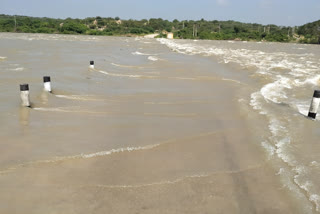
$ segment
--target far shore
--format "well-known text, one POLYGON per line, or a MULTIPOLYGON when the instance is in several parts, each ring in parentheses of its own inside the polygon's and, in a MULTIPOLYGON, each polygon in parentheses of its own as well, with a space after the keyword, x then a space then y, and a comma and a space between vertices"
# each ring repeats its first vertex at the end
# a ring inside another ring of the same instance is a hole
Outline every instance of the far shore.
POLYGON ((154 38, 160 34, 156 33, 154 34, 148 34, 143 37, 145 38, 154 38))
MULTIPOLYGON (((36 33, 16 32, 0 32, 0 34, 4 34, 8 33, 9 34, 13 33, 20 34, 32 34, 51 35, 71 35, 86 36, 90 36, 109 37, 125 37, 144 38, 152 39, 155 38, 167 38, 165 37, 160 37, 160 35, 159 33, 147 34, 140 34, 142 35, 134 34, 129 34, 109 35, 98 35, 78 34, 72 34, 52 33, 36 33)), ((196 38, 192 39, 188 38, 184 39, 175 37, 175 38, 172 39, 179 40, 185 40, 214 41, 224 41, 243 42, 265 42, 278 43, 282 43, 289 44, 287 43, 295 44, 314 45, 318 45, 316 44, 301 43, 298 41, 282 42, 276 41, 256 40, 241 40, 240 38, 230 39, 204 39, 196 38)))

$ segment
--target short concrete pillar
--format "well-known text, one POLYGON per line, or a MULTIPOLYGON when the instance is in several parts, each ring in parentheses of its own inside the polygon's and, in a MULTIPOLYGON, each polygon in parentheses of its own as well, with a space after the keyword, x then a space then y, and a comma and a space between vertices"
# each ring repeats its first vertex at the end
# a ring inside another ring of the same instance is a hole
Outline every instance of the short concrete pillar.
POLYGON ((44 86, 44 90, 51 93, 52 92, 51 87, 51 80, 50 76, 44 76, 43 78, 44 86))
POLYGON ((94 69, 94 61, 90 61, 90 65, 89 68, 94 69))
POLYGON ((26 107, 30 107, 31 105, 30 106, 29 93, 29 85, 27 84, 21 84, 20 87, 20 94, 22 102, 22 106, 26 107))
POLYGON ((318 109, 320 102, 320 90, 315 90, 313 96, 310 107, 308 115, 308 117, 315 119, 317 114, 318 109))

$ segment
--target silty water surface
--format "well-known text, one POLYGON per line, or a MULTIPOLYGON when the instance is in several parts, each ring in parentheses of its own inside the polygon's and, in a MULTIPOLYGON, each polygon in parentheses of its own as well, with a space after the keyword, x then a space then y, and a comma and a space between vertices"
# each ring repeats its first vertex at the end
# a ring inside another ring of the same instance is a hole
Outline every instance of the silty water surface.
MULTIPOLYGON (((22 210, 29 212, 33 208, 23 209, 34 203, 24 203, 24 198, 30 197, 31 202, 39 200, 39 194, 47 202, 38 208, 39 213, 49 207, 54 210, 67 211, 70 206, 59 202, 49 203, 54 198, 62 198, 56 189, 70 187, 66 195, 72 195, 76 192, 84 193, 97 201, 104 197, 94 194, 96 189, 113 188, 110 198, 105 191, 102 195, 115 204, 119 203, 125 212, 138 206, 123 201, 128 191, 136 198, 157 210, 169 210, 175 214, 184 209, 198 211, 213 211, 212 207, 205 205, 197 200, 207 195, 214 209, 219 207, 226 212, 253 212, 279 206, 279 214, 290 208, 277 204, 279 193, 287 193, 299 201, 297 212, 315 213, 320 209, 319 187, 319 122, 305 119, 313 92, 319 85, 319 51, 318 46, 291 44, 177 40, 57 35, 25 34, 10 34, 4 33, 0 35, 1 104, 0 111, 1 124, 0 143, 1 147, 2 201, 8 202, 6 207, 2 206, 3 211, 12 211, 13 204, 20 204, 22 210), (20 108, 18 87, 22 83, 29 83, 33 109, 20 108), (42 76, 51 75, 53 94, 43 93, 42 76), (161 196, 155 206, 141 196, 157 193, 161 196), (166 200, 172 197, 180 200, 172 210, 166 200), (263 198, 259 189, 263 181, 266 187, 263 198), (90 59, 95 61, 95 69, 88 69, 90 59), (172 193, 162 185, 171 185, 172 193), (9 195, 16 197, 15 201, 9 200, 9 195), (283 189, 276 188, 278 180, 283 189), (12 183, 17 183, 19 188, 12 187, 12 183), (185 191, 193 185, 192 192, 185 191), (222 202, 214 193, 223 197, 222 202), (196 198, 187 200, 192 194, 196 198), (273 170, 266 170, 271 165, 273 170)), ((76 207, 90 207, 94 205, 82 201, 85 197, 78 193, 74 202, 76 207)), ((113 211, 106 208, 102 211, 113 211)))

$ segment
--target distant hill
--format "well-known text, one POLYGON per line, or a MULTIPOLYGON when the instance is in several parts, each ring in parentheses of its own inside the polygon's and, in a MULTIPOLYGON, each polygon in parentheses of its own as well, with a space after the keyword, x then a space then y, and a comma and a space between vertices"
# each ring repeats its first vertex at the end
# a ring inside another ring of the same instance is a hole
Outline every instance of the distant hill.
POLYGON ((107 35, 120 36, 139 36, 157 33, 161 37, 166 37, 167 32, 173 32, 176 39, 197 39, 220 40, 258 41, 287 42, 319 43, 319 33, 317 30, 320 25, 320 20, 315 22, 298 27, 290 27, 271 25, 263 25, 255 23, 243 23, 231 20, 227 21, 209 20, 184 20, 180 21, 176 19, 172 21, 164 20, 160 18, 145 19, 139 20, 122 20, 118 17, 90 17, 83 19, 74 19, 70 18, 64 19, 59 19, 22 16, 15 16, 0 14, 0 32, 36 33, 61 34, 107 35))
POLYGON ((301 35, 304 35, 305 38, 302 41, 302 42, 309 43, 319 44, 320 42, 319 37, 320 39, 320 20, 310 23, 308 23, 299 27, 297 33, 301 35))

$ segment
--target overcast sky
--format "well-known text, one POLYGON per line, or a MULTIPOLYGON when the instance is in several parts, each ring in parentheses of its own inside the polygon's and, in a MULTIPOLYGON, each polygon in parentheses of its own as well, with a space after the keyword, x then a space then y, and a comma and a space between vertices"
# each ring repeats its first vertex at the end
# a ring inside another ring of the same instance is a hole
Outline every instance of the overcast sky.
POLYGON ((232 20, 251 23, 268 24, 273 24, 285 26, 297 26, 320 19, 320 0, 156 0, 66 0, 0 0, 0 14, 12 14, 40 17, 67 18, 68 17, 75 18, 96 17, 94 16, 109 17, 114 17, 118 16, 123 19, 161 18, 171 20, 175 19, 182 20, 197 20, 203 18, 207 20, 232 20))

